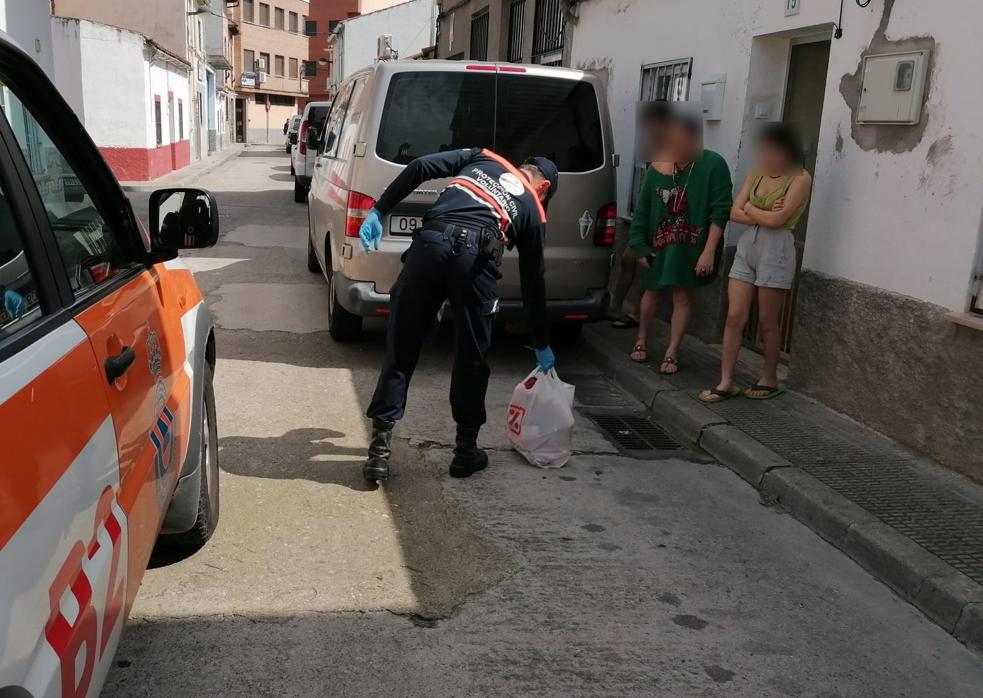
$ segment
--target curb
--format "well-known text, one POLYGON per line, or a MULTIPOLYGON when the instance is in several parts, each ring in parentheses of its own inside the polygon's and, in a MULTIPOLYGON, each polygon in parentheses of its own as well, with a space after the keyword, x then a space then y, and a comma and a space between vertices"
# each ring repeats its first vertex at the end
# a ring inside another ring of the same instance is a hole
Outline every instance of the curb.
POLYGON ((620 348, 587 328, 581 342, 585 355, 621 388, 641 401, 658 421, 677 436, 697 445, 758 490, 764 503, 779 505, 827 541, 842 551, 951 635, 978 653, 983 654, 983 587, 890 526, 734 426, 725 419, 657 376, 644 366, 632 363, 620 348))

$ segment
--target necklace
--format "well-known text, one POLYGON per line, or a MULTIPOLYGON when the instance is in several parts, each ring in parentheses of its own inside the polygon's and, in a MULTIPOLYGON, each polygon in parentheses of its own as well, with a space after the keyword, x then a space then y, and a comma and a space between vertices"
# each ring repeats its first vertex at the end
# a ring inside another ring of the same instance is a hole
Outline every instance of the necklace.
MULTIPOLYGON (((686 181, 681 192, 681 197, 685 195, 691 180, 693 167, 694 163, 690 163, 685 168, 688 172, 686 181)), ((673 180, 674 188, 678 190, 679 186, 677 176, 681 171, 677 163, 673 162, 673 180)))

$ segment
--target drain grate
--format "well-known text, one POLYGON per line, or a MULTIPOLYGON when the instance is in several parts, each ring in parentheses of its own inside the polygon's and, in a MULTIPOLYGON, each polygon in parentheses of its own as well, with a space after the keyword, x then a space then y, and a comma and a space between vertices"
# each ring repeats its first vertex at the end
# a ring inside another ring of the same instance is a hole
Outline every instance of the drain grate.
POLYGON ((627 451, 677 451, 682 449, 681 445, 660 427, 646 417, 635 415, 601 414, 589 414, 588 417, 613 440, 616 445, 627 451))

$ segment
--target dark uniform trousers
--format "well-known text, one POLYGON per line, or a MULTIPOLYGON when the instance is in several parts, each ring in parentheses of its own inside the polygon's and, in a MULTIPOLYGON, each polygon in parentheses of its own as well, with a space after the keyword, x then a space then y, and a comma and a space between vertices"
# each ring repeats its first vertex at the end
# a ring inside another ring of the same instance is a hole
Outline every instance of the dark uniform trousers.
POLYGON ((444 300, 449 301, 454 318, 456 345, 450 393, 453 419, 459 426, 477 428, 486 422, 485 399, 490 370, 485 357, 490 347, 494 316, 497 311, 497 271, 493 263, 479 252, 481 237, 480 231, 448 226, 444 231, 429 230, 425 228, 417 234, 407 253, 404 266, 392 290, 384 365, 373 397, 367 412, 369 418, 396 422, 403 416, 410 382, 417 365, 422 345, 444 300))

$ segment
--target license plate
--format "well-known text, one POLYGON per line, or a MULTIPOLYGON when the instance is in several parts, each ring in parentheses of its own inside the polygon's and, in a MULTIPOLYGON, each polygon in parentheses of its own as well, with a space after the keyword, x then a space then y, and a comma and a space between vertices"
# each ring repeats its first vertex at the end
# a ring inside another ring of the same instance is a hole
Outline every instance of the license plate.
POLYGON ((412 235, 417 228, 422 225, 422 217, 399 215, 391 215, 389 218, 389 232, 393 235, 412 235))

